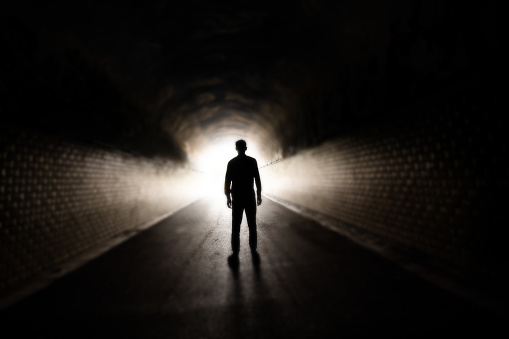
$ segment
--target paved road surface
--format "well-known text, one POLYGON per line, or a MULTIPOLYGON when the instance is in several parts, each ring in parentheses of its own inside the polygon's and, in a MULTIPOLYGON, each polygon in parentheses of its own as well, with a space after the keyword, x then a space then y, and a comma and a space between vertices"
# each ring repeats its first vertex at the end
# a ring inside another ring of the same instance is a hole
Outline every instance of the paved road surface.
POLYGON ((242 223, 240 264, 237 273, 228 266, 227 258, 230 253, 230 211, 222 200, 215 200, 209 197, 198 201, 35 294, 3 311, 0 316, 2 338, 288 338, 335 337, 404 338, 460 337, 473 334, 493 338, 501 321, 472 304, 436 287, 339 235, 267 199, 258 210, 260 266, 253 265, 248 245, 246 221, 242 223))

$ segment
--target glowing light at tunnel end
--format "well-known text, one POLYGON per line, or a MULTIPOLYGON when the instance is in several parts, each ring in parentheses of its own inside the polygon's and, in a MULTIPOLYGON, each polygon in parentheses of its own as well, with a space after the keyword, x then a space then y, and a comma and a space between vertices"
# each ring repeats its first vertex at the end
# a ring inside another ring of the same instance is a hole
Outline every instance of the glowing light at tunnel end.
POLYGON ((246 138, 239 137, 237 138, 226 138, 213 143, 203 149, 192 162, 192 166, 196 169, 206 174, 208 179, 205 189, 211 194, 215 195, 221 195, 221 198, 224 199, 223 191, 224 179, 228 162, 239 154, 235 149, 235 142, 240 139, 246 140, 247 144, 247 148, 246 155, 253 157, 259 161, 260 153, 258 149, 258 145, 246 138))

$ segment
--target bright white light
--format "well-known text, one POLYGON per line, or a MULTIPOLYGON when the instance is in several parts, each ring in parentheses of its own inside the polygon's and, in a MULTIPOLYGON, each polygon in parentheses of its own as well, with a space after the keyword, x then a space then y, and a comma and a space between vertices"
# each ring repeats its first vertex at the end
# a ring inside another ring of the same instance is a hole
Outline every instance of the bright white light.
MULTIPOLYGON (((209 146, 201 152, 195 164, 196 168, 208 174, 209 183, 207 187, 209 191, 214 193, 214 195, 219 194, 224 198, 223 192, 224 178, 226 171, 227 165, 230 160, 238 155, 235 149, 235 140, 223 140, 209 146)), ((253 157, 258 160, 258 151, 255 145, 251 144, 247 139, 247 148, 246 155, 253 157)))
POLYGON ((212 174, 216 175, 221 172, 225 172, 228 161, 237 155, 234 143, 229 143, 223 142, 218 144, 212 145, 204 150, 200 155, 198 160, 197 167, 203 171, 212 174))

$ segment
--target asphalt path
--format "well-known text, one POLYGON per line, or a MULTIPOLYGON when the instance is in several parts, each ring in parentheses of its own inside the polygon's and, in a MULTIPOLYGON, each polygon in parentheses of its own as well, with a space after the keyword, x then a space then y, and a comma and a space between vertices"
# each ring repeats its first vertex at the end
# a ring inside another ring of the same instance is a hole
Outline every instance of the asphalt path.
POLYGON ((342 236, 266 198, 258 209, 258 263, 249 250, 247 225, 244 217, 241 230, 241 249, 238 268, 229 266, 231 221, 231 211, 220 197, 207 197, 192 204, 53 283, 48 287, 0 312, 1 338, 273 338, 378 337, 405 338, 456 337, 477 335, 485 337, 501 336, 502 321, 486 311, 428 282, 342 236))

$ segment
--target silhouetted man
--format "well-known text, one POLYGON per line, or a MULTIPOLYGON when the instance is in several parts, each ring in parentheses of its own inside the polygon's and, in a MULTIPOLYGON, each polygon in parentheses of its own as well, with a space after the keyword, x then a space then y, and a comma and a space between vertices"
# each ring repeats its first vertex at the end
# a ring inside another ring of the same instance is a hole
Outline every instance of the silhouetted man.
POLYGON ((249 243, 252 253, 256 255, 257 241, 256 210, 256 206, 262 204, 261 193, 261 182, 256 159, 245 155, 247 148, 245 140, 239 140, 235 143, 238 156, 230 160, 228 163, 225 180, 224 192, 227 198, 227 206, 232 209, 232 232, 231 243, 234 259, 238 258, 238 254, 240 249, 240 227, 244 211, 245 209, 249 232, 249 243), (256 183, 256 189, 257 199, 255 199, 254 182, 256 183))

